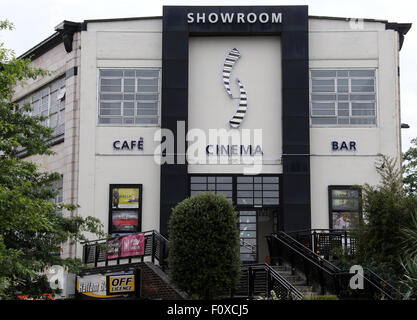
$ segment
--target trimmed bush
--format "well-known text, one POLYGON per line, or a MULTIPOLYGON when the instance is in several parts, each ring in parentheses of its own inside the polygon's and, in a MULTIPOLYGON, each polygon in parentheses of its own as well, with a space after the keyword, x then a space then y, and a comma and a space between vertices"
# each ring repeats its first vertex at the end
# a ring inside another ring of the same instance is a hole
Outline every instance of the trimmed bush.
POLYGON ((170 249, 168 261, 169 265, 169 274, 171 282, 191 296, 201 299, 211 299, 216 298, 227 289, 233 288, 238 282, 241 264, 239 250, 238 216, 233 207, 232 203, 223 196, 212 193, 202 193, 186 199, 177 205, 173 210, 169 223, 169 229, 170 249))

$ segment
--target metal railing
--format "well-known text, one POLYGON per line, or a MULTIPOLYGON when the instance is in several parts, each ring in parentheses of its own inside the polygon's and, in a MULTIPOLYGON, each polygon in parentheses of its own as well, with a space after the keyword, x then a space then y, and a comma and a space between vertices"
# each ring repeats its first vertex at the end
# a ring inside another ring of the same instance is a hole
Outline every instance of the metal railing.
POLYGON ((326 259, 330 259, 332 256, 336 256, 341 254, 345 255, 354 256, 356 247, 356 238, 354 234, 354 230, 326 229, 306 229, 308 230, 303 230, 288 232, 286 233, 313 251, 326 259))
POLYGON ((252 255, 253 254, 256 253, 256 246, 249 243, 245 241, 243 240, 245 239, 240 238, 240 246, 245 248, 251 250, 252 255))
POLYGON ((116 265, 127 263, 132 263, 132 260, 139 258, 142 263, 145 257, 149 257, 152 263, 158 262, 158 264, 164 272, 167 267, 167 259, 169 251, 168 240, 154 229, 150 231, 142 232, 136 234, 144 234, 144 255, 135 255, 127 257, 109 258, 108 255, 108 246, 105 244, 110 240, 117 238, 117 237, 84 242, 82 243, 83 247, 83 263, 91 267, 98 267, 100 263, 107 267, 111 261, 115 261, 116 265))
MULTIPOLYGON (((271 290, 274 290, 275 294, 282 300, 301 299, 304 295, 298 290, 275 270, 266 264, 250 265, 242 266, 240 279, 238 285, 229 292, 232 297, 243 296, 253 298, 257 295, 270 296, 271 290)), ((168 269, 167 260, 169 252, 169 241, 155 230, 143 232, 145 242, 143 255, 109 259, 107 254, 109 249, 106 243, 113 238, 95 240, 82 243, 83 247, 83 263, 90 267, 108 266, 111 261, 115 261, 116 265, 131 263, 133 259, 138 258, 143 262, 145 257, 150 257, 152 263, 158 262, 159 265, 164 272, 168 269)))
POLYGON ((246 297, 253 299, 258 296, 267 297, 271 297, 271 291, 274 291, 278 299, 283 300, 300 300, 304 295, 286 279, 270 266, 266 264, 256 264, 252 265, 242 266, 240 279, 238 284, 231 292, 231 297, 246 297))
POLYGON ((331 293, 345 298, 382 299, 402 299, 401 293, 374 273, 364 272, 363 276, 364 286, 363 290, 354 290, 350 289, 349 282, 353 275, 347 271, 342 270, 312 250, 289 235, 283 232, 279 232, 267 237, 268 244, 272 260, 277 259, 279 263, 285 262, 291 265, 292 269, 297 270, 305 275, 307 284, 320 289, 322 294, 331 293))

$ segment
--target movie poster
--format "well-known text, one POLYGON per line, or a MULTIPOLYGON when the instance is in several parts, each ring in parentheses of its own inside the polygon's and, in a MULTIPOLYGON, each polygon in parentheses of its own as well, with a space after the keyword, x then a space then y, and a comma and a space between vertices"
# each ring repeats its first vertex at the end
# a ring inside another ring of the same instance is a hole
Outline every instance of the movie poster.
POLYGON ((112 208, 115 209, 135 209, 139 208, 139 188, 113 188, 112 193, 112 208))
POLYGON ((112 212, 112 232, 115 233, 126 233, 137 232, 138 230, 138 212, 136 211, 116 211, 116 210, 112 212))

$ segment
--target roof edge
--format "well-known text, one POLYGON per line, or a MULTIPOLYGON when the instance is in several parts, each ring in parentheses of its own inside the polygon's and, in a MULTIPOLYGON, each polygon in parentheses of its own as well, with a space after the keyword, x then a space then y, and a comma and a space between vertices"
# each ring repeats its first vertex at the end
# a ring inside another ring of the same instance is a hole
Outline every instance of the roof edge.
MULTIPOLYGON (((82 22, 76 22, 64 20, 59 25, 55 27, 56 32, 27 51, 16 58, 19 59, 24 59, 28 58, 35 59, 39 57, 45 53, 63 42, 67 52, 72 52, 72 41, 74 32, 86 31, 88 23, 113 22, 128 21, 141 20, 162 19, 162 16, 149 16, 147 17, 112 18, 106 19, 95 19, 85 20, 82 22)), ((412 25, 411 23, 402 23, 388 22, 388 20, 381 20, 364 18, 364 19, 341 17, 319 16, 310 15, 309 18, 316 19, 330 20, 349 21, 353 19, 368 22, 381 23, 385 24, 386 30, 393 30, 399 32, 400 50, 401 50, 404 40, 404 36, 410 29, 412 25)))

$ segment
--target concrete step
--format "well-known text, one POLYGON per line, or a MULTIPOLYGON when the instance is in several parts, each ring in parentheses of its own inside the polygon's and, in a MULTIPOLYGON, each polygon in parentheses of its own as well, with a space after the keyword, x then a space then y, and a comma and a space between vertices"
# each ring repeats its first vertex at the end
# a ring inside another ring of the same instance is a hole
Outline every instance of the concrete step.
POLYGON ((285 266, 280 266, 276 265, 271 267, 273 268, 273 269, 279 272, 283 272, 290 271, 290 269, 289 268, 285 266))

